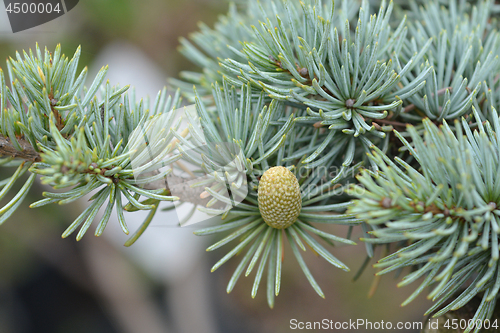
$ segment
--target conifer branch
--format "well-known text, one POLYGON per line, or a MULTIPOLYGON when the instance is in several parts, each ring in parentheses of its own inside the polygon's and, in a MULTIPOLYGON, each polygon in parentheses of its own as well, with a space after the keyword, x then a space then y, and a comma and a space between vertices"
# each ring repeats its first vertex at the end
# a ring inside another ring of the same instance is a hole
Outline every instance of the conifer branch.
POLYGON ((31 162, 40 162, 41 158, 40 153, 27 141, 19 137, 17 140, 22 150, 19 150, 13 145, 9 138, 2 135, 0 135, 0 157, 9 157, 21 159, 31 162))
POLYGON ((63 55, 59 45, 53 53, 36 49, 7 60, 8 83, 0 70, 0 166, 17 167, 10 177, 0 182, 0 200, 25 173, 32 173, 21 189, 0 211, 1 225, 21 203, 38 174, 44 183, 66 192, 44 192, 44 198, 32 204, 32 208, 55 203, 64 204, 91 194, 90 203, 62 234, 64 238, 75 232, 79 241, 95 222, 95 235, 101 235, 115 209, 123 232, 129 233, 123 211, 148 210, 148 217, 124 245, 129 246, 144 232, 156 214, 161 201, 190 202, 196 205, 181 224, 188 221, 197 210, 220 218, 220 224, 195 232, 200 235, 226 233, 221 239, 206 250, 212 251, 233 242, 233 247, 212 267, 213 271, 238 254, 239 263, 226 288, 231 292, 242 273, 256 272, 251 294, 255 298, 265 271, 267 305, 273 307, 280 288, 285 241, 316 294, 325 297, 301 254, 308 248, 342 271, 350 270, 325 247, 337 243, 355 245, 350 239, 321 231, 323 223, 358 226, 369 236, 363 238, 368 257, 374 257, 374 247, 383 244, 394 250, 376 263, 377 275, 406 268, 412 270, 399 284, 407 285, 423 276, 423 282, 404 304, 408 304, 428 286, 433 286, 429 296, 437 303, 427 312, 438 316, 463 307, 474 297, 482 297, 472 319, 483 321, 493 315, 500 288, 499 239, 500 207, 500 120, 496 111, 500 104, 500 39, 493 1, 482 0, 473 5, 463 1, 450 0, 446 6, 436 0, 424 0, 424 7, 382 1, 379 8, 370 8, 370 1, 320 1, 249 1, 244 10, 232 5, 213 29, 204 25, 190 40, 181 39, 181 52, 201 68, 200 72, 186 72, 172 82, 180 88, 173 97, 161 91, 154 100, 136 100, 134 91, 105 82, 106 67, 100 70, 90 87, 83 87, 88 71, 77 72, 80 48, 70 60, 63 55), (177 118, 182 93, 195 106, 177 118), (261 185, 277 191, 265 191, 268 204, 264 205, 261 185), (289 211, 285 224, 275 220, 289 211), (94 222, 100 207, 105 207, 103 216, 94 222), (190 176, 185 178, 177 173, 179 169, 190 176), (399 18, 391 12, 410 14, 399 18), (293 201, 293 209, 284 206, 293 201))

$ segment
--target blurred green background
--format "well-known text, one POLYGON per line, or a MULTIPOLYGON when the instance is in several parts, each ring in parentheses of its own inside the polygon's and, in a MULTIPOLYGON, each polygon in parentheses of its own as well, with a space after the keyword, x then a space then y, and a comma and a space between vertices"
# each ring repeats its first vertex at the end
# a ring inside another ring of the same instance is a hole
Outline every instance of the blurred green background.
MULTIPOLYGON (((375 270, 370 266, 357 282, 351 281, 365 258, 364 246, 335 248, 332 252, 351 268, 353 272, 345 273, 332 267, 309 251, 306 255, 310 268, 326 295, 326 299, 318 298, 287 248, 282 288, 273 311, 267 307, 264 284, 255 300, 250 298, 253 277, 241 278, 233 292, 227 296, 225 288, 235 266, 233 260, 212 274, 209 269, 224 252, 207 253, 203 250, 211 240, 194 236, 191 228, 180 229, 175 227, 176 215, 160 213, 153 225, 133 247, 125 248, 121 245, 126 238, 117 227, 108 226, 104 237, 96 238, 90 233, 77 243, 73 237, 62 240, 60 234, 84 206, 85 202, 64 206, 48 206, 34 210, 28 208, 29 201, 39 200, 44 187, 39 185, 14 216, 0 227, 0 333, 55 333, 138 332, 209 333, 257 332, 268 333, 291 332, 290 320, 307 321, 344 321, 363 319, 375 322, 421 322, 425 311, 431 304, 422 296, 408 306, 401 309, 400 304, 411 294, 419 282, 400 290, 395 285, 399 280, 388 274, 378 281, 374 279, 375 270), (371 298, 366 297, 375 282, 379 288, 371 298)), ((15 52, 34 47, 36 42, 52 51, 59 42, 65 54, 71 55, 80 44, 82 48, 80 67, 89 66, 89 73, 96 73, 102 65, 110 64, 110 83, 135 84, 139 94, 153 94, 167 84, 166 77, 178 77, 180 71, 195 68, 177 52, 178 38, 196 30, 200 20, 211 26, 227 10, 228 2, 211 0, 135 0, 81 0, 77 7, 65 15, 42 26, 14 34, 10 31, 2 3, 0 7, 0 57, 15 56, 15 52)), ((129 221, 132 230, 140 224, 140 217, 129 221)), ((364 329, 355 330, 346 329, 341 332, 370 332, 364 329)), ((346 233, 348 229, 337 227, 336 234, 346 233)), ((409 329, 401 332, 419 332, 409 329)))

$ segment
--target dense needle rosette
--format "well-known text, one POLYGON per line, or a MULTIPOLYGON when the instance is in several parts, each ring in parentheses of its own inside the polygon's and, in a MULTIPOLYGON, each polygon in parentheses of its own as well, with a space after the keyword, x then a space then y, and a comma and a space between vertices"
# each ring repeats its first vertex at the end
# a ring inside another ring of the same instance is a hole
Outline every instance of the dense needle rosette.
POLYGON ((192 184, 193 188, 201 187, 202 195, 209 201, 204 205, 199 205, 197 209, 213 216, 220 216, 220 224, 196 231, 200 235, 227 233, 223 238, 206 250, 212 251, 232 243, 233 248, 212 267, 213 272, 234 256, 246 250, 229 283, 226 291, 230 292, 243 271, 247 277, 252 271, 256 271, 251 295, 255 297, 264 272, 267 266, 267 297, 269 306, 274 307, 274 298, 280 291, 282 260, 289 257, 283 253, 284 242, 288 241, 302 270, 317 293, 324 298, 323 292, 312 276, 300 252, 308 247, 333 265, 345 271, 350 269, 330 253, 323 244, 331 245, 335 242, 355 245, 353 241, 336 236, 322 230, 313 224, 319 223, 351 225, 356 219, 343 213, 349 204, 342 195, 346 183, 353 180, 352 174, 358 170, 359 164, 345 169, 332 156, 322 157, 322 167, 313 167, 303 162, 304 154, 298 146, 315 139, 320 129, 310 126, 295 126, 295 112, 277 99, 269 104, 262 91, 255 97, 255 91, 249 83, 233 87, 224 78, 221 85, 213 84, 212 95, 215 102, 216 112, 209 111, 209 107, 196 94, 196 108, 200 122, 199 126, 189 126, 189 134, 184 138, 176 134, 180 142, 178 148, 183 156, 180 162, 188 162, 194 166, 192 173, 197 179, 192 184), (215 173, 213 166, 220 166, 215 173))
MULTIPOLYGON (((311 274, 300 252, 305 251, 307 246, 326 260, 331 264, 345 271, 349 271, 348 267, 336 258, 321 243, 332 245, 336 242, 355 245, 353 241, 325 232, 316 227, 315 224, 351 224, 356 221, 353 217, 343 213, 349 203, 335 203, 335 197, 344 190, 341 182, 345 177, 337 177, 337 181, 333 183, 330 181, 322 182, 321 174, 308 172, 303 174, 304 168, 294 170, 296 175, 283 166, 277 166, 266 171, 259 181, 268 182, 266 174, 275 171, 279 177, 297 178, 297 185, 301 184, 299 190, 299 196, 294 195, 288 200, 293 200, 294 212, 297 208, 297 216, 283 224, 265 223, 264 218, 270 218, 268 214, 272 208, 275 214, 270 220, 276 223, 275 217, 280 215, 279 207, 275 205, 264 208, 260 205, 257 192, 254 188, 250 189, 246 200, 230 210, 222 224, 195 232, 196 234, 203 235, 224 232, 232 232, 206 250, 211 251, 237 240, 236 246, 213 266, 212 272, 236 255, 248 247, 228 284, 227 291, 232 291, 236 282, 244 271, 247 277, 255 268, 257 269, 251 295, 255 297, 266 266, 267 268, 267 297, 269 306, 274 307, 274 297, 278 295, 280 289, 282 261, 287 259, 290 255, 283 253, 283 242, 288 241, 300 267, 315 290, 323 298, 323 292, 311 274)), ((259 184, 259 190, 263 187, 259 184)))

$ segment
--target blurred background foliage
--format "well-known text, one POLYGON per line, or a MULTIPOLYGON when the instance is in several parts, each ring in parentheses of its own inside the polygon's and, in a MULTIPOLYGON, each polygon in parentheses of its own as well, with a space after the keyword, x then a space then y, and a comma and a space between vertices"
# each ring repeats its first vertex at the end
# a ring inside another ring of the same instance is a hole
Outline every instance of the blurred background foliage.
POLYGON ((210 26, 216 21, 218 15, 227 12, 227 2, 214 0, 149 0, 145 1, 131 0, 86 0, 80 2, 75 9, 64 16, 42 26, 14 34, 10 32, 6 15, 2 3, 1 8, 2 27, 0 39, 0 57, 3 59, 9 56, 14 56, 16 51, 35 46, 33 42, 38 42, 42 47, 47 46, 50 50, 55 48, 56 44, 60 43, 67 54, 73 54, 78 46, 82 45, 81 65, 90 63, 100 50, 109 43, 118 40, 125 40, 131 42, 142 50, 155 62, 174 76, 182 70, 195 68, 176 51, 179 36, 186 36, 197 29, 197 23, 203 21, 210 26))
MULTIPOLYGON (((277 298, 274 310, 268 309, 263 291, 253 301, 248 295, 253 278, 240 279, 238 287, 228 296, 225 291, 227 282, 234 270, 237 259, 211 275, 209 268, 223 252, 206 253, 202 250, 211 240, 192 236, 193 228, 178 230, 175 226, 175 216, 164 213, 165 220, 174 220, 172 225, 158 220, 132 248, 123 248, 123 236, 119 229, 108 228, 102 238, 88 237, 77 243, 74 238, 61 239, 60 234, 86 203, 62 206, 51 205, 31 210, 27 205, 41 197, 42 186, 38 185, 14 216, 0 227, 0 333, 128 332, 221 333, 230 332, 290 332, 290 320, 307 321, 320 321, 325 318, 336 321, 364 319, 374 322, 423 321, 423 314, 430 304, 422 296, 408 308, 401 308, 400 303, 411 294, 413 288, 397 289, 390 276, 374 280, 375 269, 369 268, 357 282, 352 281, 357 269, 364 261, 364 246, 336 248, 335 255, 354 270, 348 274, 324 264, 309 251, 305 255, 312 271, 326 295, 326 300, 319 299, 293 260, 285 261, 281 295, 277 298), (190 242, 169 244, 185 238, 163 236, 182 234, 190 242), (371 298, 366 297, 377 283, 378 289, 371 298), (186 256, 191 248, 195 254, 186 256)), ((227 12, 227 1, 207 0, 85 0, 67 14, 42 26, 15 34, 10 32, 2 1, 0 5, 0 58, 14 57, 16 51, 32 49, 37 42, 51 50, 60 42, 66 54, 71 55, 79 45, 83 46, 80 67, 89 65, 90 73, 96 73, 102 65, 110 64, 110 82, 121 73, 135 73, 131 67, 148 64, 150 72, 139 69, 139 73, 155 73, 160 79, 120 83, 152 86, 151 95, 165 86, 167 76, 178 77, 180 70, 198 70, 177 52, 178 38, 197 30, 200 20, 211 27, 219 15, 227 12), (110 46, 117 43, 130 57, 119 63, 118 56, 104 57, 110 46)), ((130 221, 131 230, 138 226, 140 216, 137 223, 130 221)), ((340 229, 333 232, 339 234, 348 231, 340 229)))

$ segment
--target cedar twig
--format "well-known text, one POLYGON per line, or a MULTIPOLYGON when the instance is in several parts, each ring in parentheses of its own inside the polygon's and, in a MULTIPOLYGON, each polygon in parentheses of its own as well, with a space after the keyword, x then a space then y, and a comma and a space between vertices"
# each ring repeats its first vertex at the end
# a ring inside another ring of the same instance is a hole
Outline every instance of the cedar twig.
POLYGON ((40 162, 41 158, 40 154, 29 142, 22 138, 17 138, 17 140, 22 149, 21 151, 17 150, 9 138, 4 136, 0 135, 0 156, 18 158, 33 162, 40 162))
MULTIPOLYGON (((155 189, 164 188, 169 191, 174 187, 176 194, 181 193, 181 201, 189 202, 195 204, 206 206, 209 200, 201 197, 200 196, 204 190, 204 187, 198 187, 192 188, 189 183, 190 179, 177 176, 172 174, 167 176, 166 179, 147 184, 144 188, 149 189, 155 189)), ((16 149, 9 138, 0 135, 0 156, 7 157, 12 157, 33 162, 39 162, 42 160, 39 152, 35 150, 31 144, 24 139, 20 138, 17 139, 22 149, 21 151, 16 149)))

